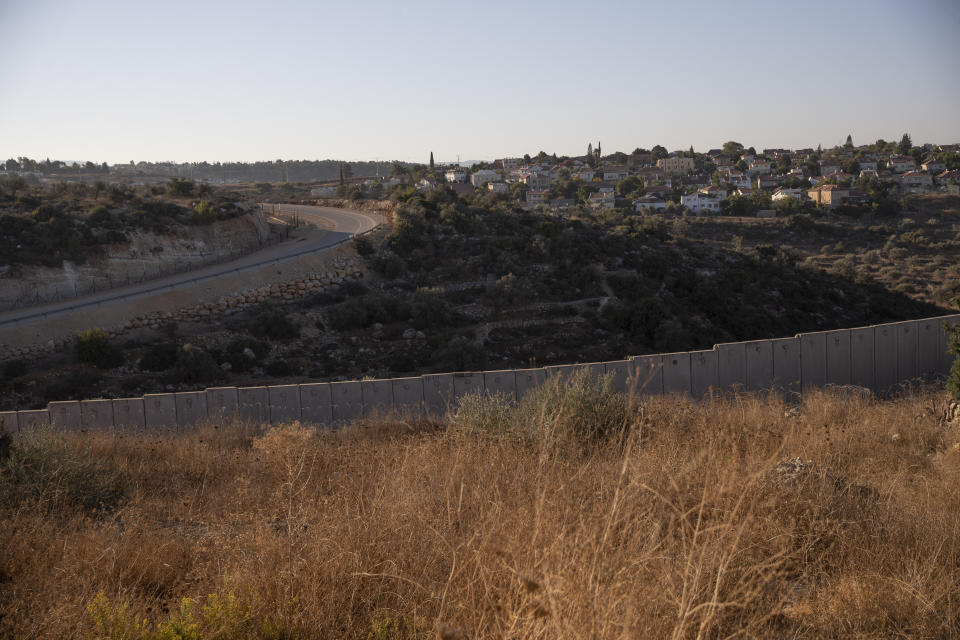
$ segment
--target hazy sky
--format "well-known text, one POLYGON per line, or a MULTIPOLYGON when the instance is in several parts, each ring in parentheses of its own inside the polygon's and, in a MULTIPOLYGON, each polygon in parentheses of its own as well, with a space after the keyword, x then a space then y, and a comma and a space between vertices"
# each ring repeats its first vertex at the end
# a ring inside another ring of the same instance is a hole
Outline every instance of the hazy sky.
POLYGON ((131 160, 396 159, 426 162, 431 149, 438 160, 493 158, 531 153, 579 154, 599 139, 605 152, 653 146, 706 150, 730 139, 758 147, 833 146, 852 133, 855 144, 897 138, 908 131, 915 142, 960 142, 960 0, 810 0, 798 3, 771 1, 524 1, 289 1, 0 0, 0 156, 124 162, 131 160))

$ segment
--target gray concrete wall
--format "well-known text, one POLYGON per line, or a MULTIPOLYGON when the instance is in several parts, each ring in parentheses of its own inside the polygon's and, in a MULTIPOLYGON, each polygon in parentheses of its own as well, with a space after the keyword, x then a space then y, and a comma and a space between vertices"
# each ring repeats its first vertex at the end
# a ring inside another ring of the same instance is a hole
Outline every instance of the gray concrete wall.
POLYGON ((719 388, 718 367, 718 353, 716 349, 691 352, 691 395, 695 398, 702 398, 716 392, 719 388))
POLYGON ((690 353, 688 352, 663 354, 662 359, 663 383, 663 393, 668 394, 675 393, 689 395, 691 392, 691 376, 690 353))
POLYGON ((301 420, 308 423, 322 425, 330 424, 333 420, 332 401, 331 391, 329 383, 300 384, 301 420))
POLYGON ((142 398, 51 402, 47 409, 0 413, 6 429, 14 432, 48 424, 64 430, 121 427, 129 429, 188 428, 206 421, 228 421, 236 417, 258 424, 304 420, 317 425, 348 422, 370 414, 395 414, 402 418, 440 417, 457 406, 458 399, 469 393, 500 393, 517 402, 547 380, 567 380, 580 370, 596 376, 609 375, 615 390, 642 394, 685 393, 700 398, 714 392, 735 389, 755 390, 772 389, 794 392, 830 384, 855 384, 882 393, 915 379, 940 377, 948 373, 954 358, 947 352, 949 327, 960 324, 960 314, 948 316, 834 331, 806 333, 790 338, 719 344, 710 350, 638 356, 618 361, 551 366, 547 368, 437 374, 406 378, 240 388, 213 388, 202 391, 146 395, 142 398))

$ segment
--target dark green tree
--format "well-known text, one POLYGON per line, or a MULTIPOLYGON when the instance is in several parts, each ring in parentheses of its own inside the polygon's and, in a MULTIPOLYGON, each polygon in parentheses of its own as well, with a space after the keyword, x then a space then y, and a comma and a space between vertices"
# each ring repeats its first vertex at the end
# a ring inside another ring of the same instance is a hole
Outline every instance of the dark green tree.
POLYGON ((651 150, 651 156, 654 163, 656 163, 659 159, 666 158, 668 155, 666 148, 660 145, 655 145, 651 150))
POLYGON ((734 141, 729 141, 723 144, 722 151, 723 155, 731 159, 738 159, 742 155, 744 147, 741 143, 734 141))
POLYGON ((897 150, 901 155, 908 155, 913 147, 911 138, 908 133, 904 133, 898 145, 897 150))
POLYGON ((848 134, 848 135, 844 144, 844 147, 848 149, 852 149, 854 147, 852 139, 852 135, 848 134))
POLYGON ((430 153, 429 163, 429 167, 431 171, 433 171, 435 167, 434 160, 434 156, 432 150, 430 153))

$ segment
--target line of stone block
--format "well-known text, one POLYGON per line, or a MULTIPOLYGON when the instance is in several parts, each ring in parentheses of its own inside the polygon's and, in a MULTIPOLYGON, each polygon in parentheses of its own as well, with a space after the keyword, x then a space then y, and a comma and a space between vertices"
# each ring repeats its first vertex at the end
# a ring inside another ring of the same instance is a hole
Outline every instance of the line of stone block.
POLYGON ((237 420, 258 424, 278 424, 297 420, 318 425, 339 424, 371 415, 442 416, 466 394, 480 392, 501 394, 514 402, 551 377, 565 377, 584 368, 596 375, 610 375, 617 391, 652 395, 684 393, 699 399, 715 391, 780 389, 792 393, 829 385, 854 385, 884 392, 906 381, 947 375, 953 360, 948 351, 949 327, 960 323, 960 314, 859 328, 800 334, 794 337, 720 344, 709 350, 637 356, 625 360, 513 370, 434 374, 405 378, 250 387, 221 387, 198 391, 147 395, 135 398, 50 402, 47 409, 0 412, 0 419, 8 430, 23 431, 47 424, 62 430, 84 430, 114 427, 129 430, 186 430, 205 422, 225 423, 237 420))

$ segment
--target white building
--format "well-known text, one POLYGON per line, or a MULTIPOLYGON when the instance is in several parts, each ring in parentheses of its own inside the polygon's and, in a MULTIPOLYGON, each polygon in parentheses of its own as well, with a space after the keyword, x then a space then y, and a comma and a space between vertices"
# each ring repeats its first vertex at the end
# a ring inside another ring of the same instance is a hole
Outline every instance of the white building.
POLYGON ((471 175, 470 180, 474 187, 481 188, 486 184, 492 182, 500 181, 500 175, 498 171, 487 169, 482 169, 477 171, 476 171, 471 175))
POLYGON ((778 187, 771 196, 772 201, 776 201, 788 199, 801 200, 802 198, 802 190, 799 188, 792 188, 778 187))
POLYGON ((635 199, 635 211, 640 212, 646 210, 657 211, 661 211, 665 209, 667 205, 666 201, 659 197, 651 195, 646 195, 635 199))
POLYGON ((499 181, 493 182, 487 182, 487 189, 495 193, 499 193, 500 194, 509 192, 509 186, 505 182, 499 181))
POLYGON ((693 194, 681 196, 681 204, 685 206, 698 215, 705 214, 716 214, 720 212, 720 202, 718 198, 697 192, 693 194))
POLYGON ((447 182, 456 183, 461 183, 466 182, 467 176, 466 171, 460 167, 456 167, 446 170, 445 175, 447 182))

